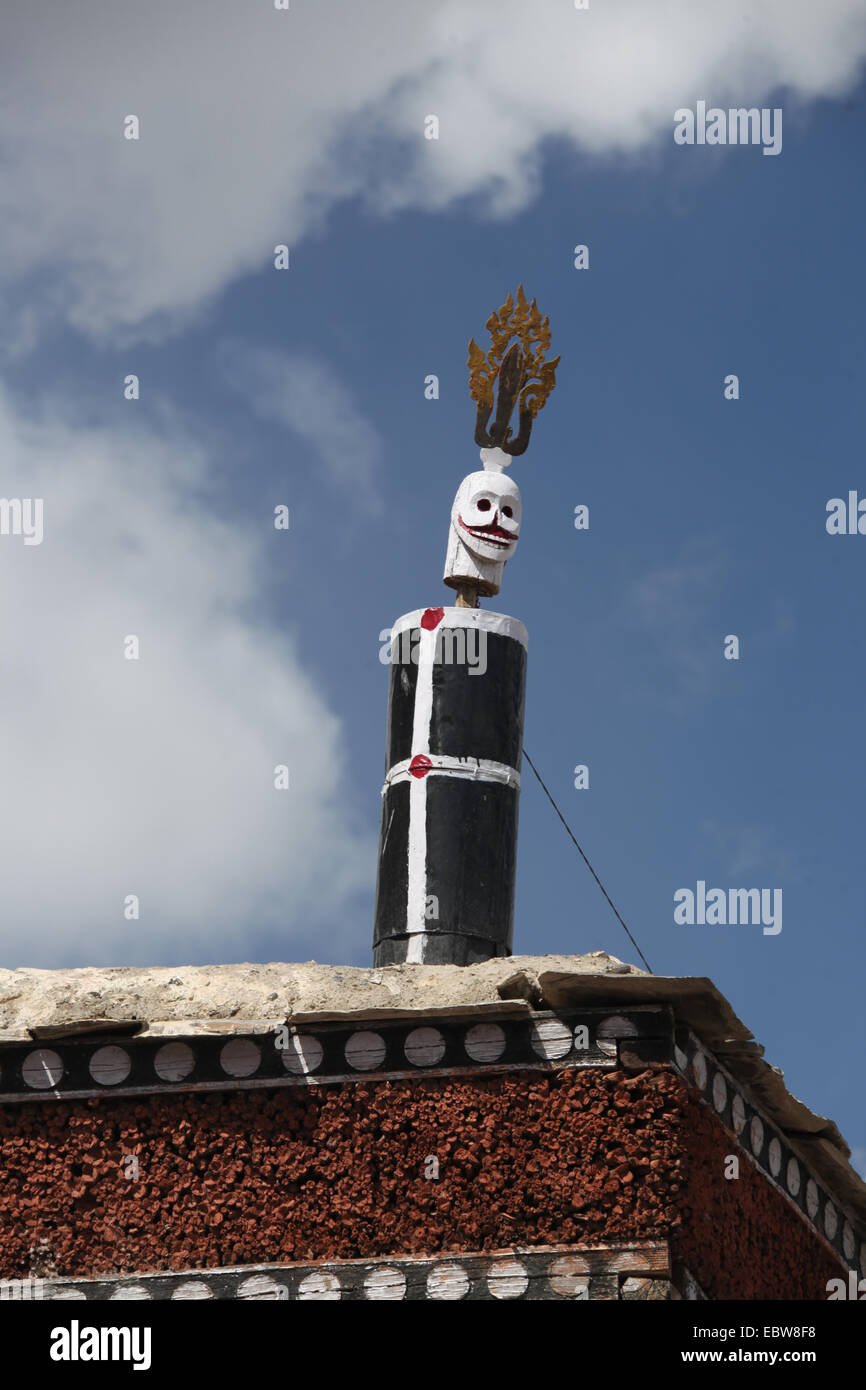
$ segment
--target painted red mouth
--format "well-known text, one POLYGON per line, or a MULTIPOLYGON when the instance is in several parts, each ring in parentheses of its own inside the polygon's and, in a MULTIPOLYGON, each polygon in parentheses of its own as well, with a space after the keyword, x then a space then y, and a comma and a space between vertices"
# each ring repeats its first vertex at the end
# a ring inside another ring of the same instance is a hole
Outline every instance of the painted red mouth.
POLYGON ((515 535, 506 531, 495 523, 490 523, 485 526, 468 526, 458 514, 459 525, 474 537, 480 540, 489 541, 497 545, 503 546, 513 544, 516 539, 515 535))

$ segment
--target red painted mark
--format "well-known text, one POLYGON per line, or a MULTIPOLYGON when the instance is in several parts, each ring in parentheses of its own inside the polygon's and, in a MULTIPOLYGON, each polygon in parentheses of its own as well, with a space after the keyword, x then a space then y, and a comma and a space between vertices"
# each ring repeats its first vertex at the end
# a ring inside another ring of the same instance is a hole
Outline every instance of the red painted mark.
POLYGON ((433 630, 442 620, 444 616, 444 607, 428 608, 423 614, 420 621, 421 627, 427 630, 433 630))
POLYGON ((431 760, 427 755, 421 754, 417 754, 411 761, 409 765, 409 769, 410 774, 417 778, 425 776, 431 769, 433 765, 431 760))

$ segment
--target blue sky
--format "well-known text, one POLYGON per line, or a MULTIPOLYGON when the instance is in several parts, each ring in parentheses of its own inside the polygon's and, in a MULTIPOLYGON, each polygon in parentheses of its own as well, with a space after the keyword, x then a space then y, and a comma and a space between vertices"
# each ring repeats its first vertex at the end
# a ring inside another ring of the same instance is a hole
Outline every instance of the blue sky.
MULTIPOLYGON (((341 6, 336 39, 310 5, 280 15, 217 4, 206 33, 187 10, 89 5, 101 46, 89 55, 69 18, 15 17, 4 86, 3 303, 0 409, 6 497, 45 497, 44 544, 2 537, 5 966, 305 960, 369 963, 386 696, 378 633, 404 611, 449 602, 441 578, 451 501, 462 476, 478 467, 465 361, 467 341, 521 281, 551 320, 558 383, 513 474, 523 491, 523 533, 493 608, 524 620, 530 633, 525 744, 656 973, 710 976, 806 1102, 837 1121, 866 1169, 866 1124, 855 1074, 863 1057, 863 536, 827 536, 827 499, 864 494, 863 162, 866 29, 854 3, 766 5, 760 23, 738 3, 717 19, 621 2, 603 14, 542 5, 534 29, 519 6, 341 6), (672 112, 697 100, 784 109, 783 151, 674 145, 672 112), (783 930, 675 925, 672 895, 702 878, 708 886, 783 889, 783 930), (141 115, 139 143, 117 134, 128 111, 141 115), (290 766, 290 793, 273 792, 273 766, 290 766), (426 113, 441 112, 440 140, 423 140, 426 113), (290 270, 273 270, 273 245, 290 245, 290 270), (123 661, 123 638, 139 635, 141 660, 123 661), (574 764, 590 766, 590 790, 573 789, 574 764), (290 531, 272 530, 278 503, 291 507, 290 531), (128 372, 141 377, 141 399, 122 399, 128 372), (727 633, 740 636, 740 661, 722 658, 727 633), (575 244, 589 245, 590 269, 573 269, 575 244), (576 504, 590 506, 589 531, 573 529, 576 504), (723 399, 726 374, 739 376, 740 400, 723 399), (439 376, 439 400, 424 399, 427 374, 439 376), (122 914, 129 893, 140 896, 138 921, 122 914)), ((521 802, 515 952, 634 952, 526 767, 521 802)))

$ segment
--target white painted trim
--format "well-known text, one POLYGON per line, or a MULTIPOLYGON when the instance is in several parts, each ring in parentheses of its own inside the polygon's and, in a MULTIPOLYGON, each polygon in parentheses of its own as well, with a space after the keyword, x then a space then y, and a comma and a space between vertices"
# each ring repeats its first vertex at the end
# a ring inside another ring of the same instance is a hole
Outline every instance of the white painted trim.
MULTIPOLYGON (((444 617, 432 632, 434 638, 440 627, 459 628, 475 627, 492 634, 512 638, 520 643, 524 648, 528 648, 528 630, 522 622, 512 617, 487 610, 443 606, 444 617)), ((420 627, 421 619, 427 609, 419 609, 398 618, 393 625, 391 631, 391 643, 403 631, 420 627)), ((427 629, 421 628, 422 634, 427 634, 427 629)))
POLYGON ((382 790, 383 796, 389 787, 404 781, 415 783, 425 782, 428 777, 436 775, 503 784, 520 790, 521 780, 519 772, 510 766, 492 760, 469 757, 460 759, 449 755, 432 755, 423 750, 430 759, 431 767, 423 777, 415 777, 409 770, 412 759, 403 759, 388 771, 382 790))

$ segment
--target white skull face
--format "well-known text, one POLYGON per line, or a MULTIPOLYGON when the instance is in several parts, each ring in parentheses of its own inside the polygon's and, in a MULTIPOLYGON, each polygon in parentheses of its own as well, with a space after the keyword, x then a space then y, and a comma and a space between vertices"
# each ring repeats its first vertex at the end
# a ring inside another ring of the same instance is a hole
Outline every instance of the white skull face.
POLYGON ((464 479, 457 493, 452 510, 452 526, 465 546, 482 559, 503 562, 511 557, 515 551, 520 529, 522 507, 520 493, 515 483, 505 474, 484 470, 472 474, 464 479))

